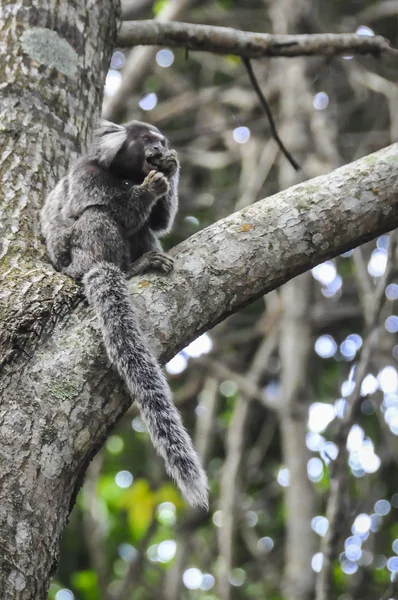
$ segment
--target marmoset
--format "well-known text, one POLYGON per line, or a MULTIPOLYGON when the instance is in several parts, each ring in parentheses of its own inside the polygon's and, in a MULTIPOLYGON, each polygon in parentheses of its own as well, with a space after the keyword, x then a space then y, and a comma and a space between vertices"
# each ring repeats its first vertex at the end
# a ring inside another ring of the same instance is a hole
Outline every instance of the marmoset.
POLYGON ((174 479, 188 501, 193 505, 208 506, 208 485, 206 475, 173 401, 169 387, 158 362, 148 347, 138 321, 127 287, 126 278, 152 269, 168 274, 173 268, 173 260, 163 252, 158 238, 169 231, 173 225, 178 203, 179 164, 176 152, 170 149, 166 137, 154 126, 136 121, 123 125, 118 125, 104 121, 100 126, 88 151, 48 195, 41 213, 41 225, 50 261, 56 269, 82 282, 87 300, 96 312, 108 357, 126 383, 131 394, 136 400, 154 446, 165 461, 167 471, 174 479))

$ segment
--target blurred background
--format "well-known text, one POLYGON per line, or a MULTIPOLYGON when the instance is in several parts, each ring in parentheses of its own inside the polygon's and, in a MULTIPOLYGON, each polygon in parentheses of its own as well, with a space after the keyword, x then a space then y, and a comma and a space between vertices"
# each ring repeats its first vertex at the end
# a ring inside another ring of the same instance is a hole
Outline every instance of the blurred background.
MULTIPOLYGON (((322 264, 232 316, 190 344, 165 366, 175 399, 210 476, 210 513, 188 508, 165 473, 162 461, 156 455, 134 404, 90 466, 64 536, 59 569, 49 592, 51 600, 309 600, 314 597, 315 581, 323 562, 323 550, 330 523, 327 514, 334 460, 345 447, 344 470, 348 477, 333 530, 336 558, 332 563, 333 596, 339 600, 397 598, 394 579, 398 569, 398 344, 398 278, 393 264, 385 277, 391 236, 385 235, 375 241, 322 264), (360 400, 343 447, 337 442, 348 397, 354 389, 356 364, 370 326, 381 328, 360 386, 360 400), (381 286, 384 303, 376 323, 372 323, 375 292, 381 286)), ((393 143, 398 137, 398 109, 397 64, 389 57, 290 58, 253 61, 253 68, 271 107, 282 139, 302 168, 298 175, 278 149, 240 58, 164 48, 137 48, 131 53, 115 49, 105 84, 104 115, 117 120, 139 119, 153 123, 166 133, 181 159, 180 211, 174 231, 164 243, 168 248, 228 214, 303 180, 322 174, 393 143)), ((269 33, 355 32, 364 36, 382 35, 398 46, 398 0, 137 0, 121 4, 124 19, 167 18, 269 33)))

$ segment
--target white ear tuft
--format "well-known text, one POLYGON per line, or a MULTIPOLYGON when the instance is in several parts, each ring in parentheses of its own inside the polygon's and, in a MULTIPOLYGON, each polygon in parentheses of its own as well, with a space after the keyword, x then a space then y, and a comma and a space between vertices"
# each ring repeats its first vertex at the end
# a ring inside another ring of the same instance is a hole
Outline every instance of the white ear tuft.
POLYGON ((113 133, 126 130, 125 129, 125 127, 106 120, 101 119, 98 128, 95 130, 94 135, 96 136, 100 136, 105 135, 109 133, 113 133))
POLYGON ((97 130, 96 129, 93 145, 93 154, 98 161, 105 166, 109 166, 112 162, 118 152, 122 147, 127 138, 127 131, 124 126, 118 125, 108 121, 102 120, 97 130))

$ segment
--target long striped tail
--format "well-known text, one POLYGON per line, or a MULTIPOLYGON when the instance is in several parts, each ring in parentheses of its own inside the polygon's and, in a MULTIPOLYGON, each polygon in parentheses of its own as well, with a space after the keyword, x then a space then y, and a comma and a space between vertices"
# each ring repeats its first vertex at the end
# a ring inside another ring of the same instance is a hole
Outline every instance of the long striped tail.
POLYGON ((156 359, 148 347, 138 321, 127 287, 125 277, 119 268, 108 263, 99 263, 86 274, 83 281, 87 298, 97 315, 108 357, 126 383, 131 394, 136 400, 154 446, 165 461, 167 472, 176 482, 182 493, 191 505, 208 508, 208 485, 207 478, 191 440, 183 425, 180 415, 174 404, 167 381, 156 359))

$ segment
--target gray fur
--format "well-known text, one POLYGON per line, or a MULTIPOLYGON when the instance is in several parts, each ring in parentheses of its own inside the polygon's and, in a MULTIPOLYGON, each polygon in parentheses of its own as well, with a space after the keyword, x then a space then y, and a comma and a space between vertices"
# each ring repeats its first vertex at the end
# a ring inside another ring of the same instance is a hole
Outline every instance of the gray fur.
POLYGON ((83 283, 86 296, 97 315, 108 356, 137 402, 155 448, 165 460, 167 472, 172 476, 191 505, 208 506, 208 486, 206 476, 172 399, 170 389, 159 365, 148 347, 139 325, 126 285, 126 276, 137 275, 153 269, 167 274, 173 267, 173 260, 163 252, 158 237, 171 229, 177 211, 179 166, 175 150, 169 150, 166 138, 154 126, 135 121, 122 126, 107 122, 102 123, 89 150, 49 194, 41 213, 42 232, 45 239, 49 258, 56 269, 83 283))

